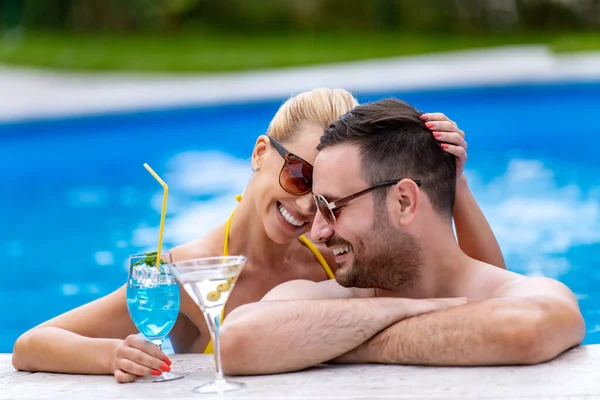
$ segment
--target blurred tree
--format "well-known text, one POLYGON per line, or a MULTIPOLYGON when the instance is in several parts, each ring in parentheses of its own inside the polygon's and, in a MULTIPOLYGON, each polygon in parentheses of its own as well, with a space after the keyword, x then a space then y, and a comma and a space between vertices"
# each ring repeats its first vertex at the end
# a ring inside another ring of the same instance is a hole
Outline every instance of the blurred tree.
POLYGON ((377 15, 376 22, 380 29, 385 30, 397 30, 398 26, 398 21, 401 16, 401 14, 397 6, 397 2, 393 0, 376 0, 375 2, 377 9, 377 15))
POLYGON ((3 25, 9 25, 16 5, 22 4, 23 23, 28 27, 39 29, 65 30, 79 32, 127 32, 193 30, 215 30, 229 32, 273 33, 358 30, 368 32, 384 31, 475 34, 482 33, 560 30, 587 30, 600 28, 600 0, 418 0, 286 0, 33 0, 0 0, 0 9, 3 25))
POLYGON ((190 13, 199 6, 200 0, 162 0, 157 10, 157 15, 161 21, 159 25, 164 28, 169 29, 179 29, 190 13))
POLYGON ((582 11, 586 9, 582 2, 578 0, 517 0, 518 11, 520 18, 520 28, 523 30, 543 31, 552 30, 584 30, 591 27, 581 16, 582 11))
POLYGON ((0 0, 0 31, 5 40, 17 40, 17 38, 20 34, 22 27, 22 9, 23 5, 21 0, 0 0))
POLYGON ((0 28, 6 32, 11 31, 16 29, 20 26, 21 22, 20 22, 22 10, 21 11, 22 5, 20 0, 0 0, 0 28))
POLYGON ((67 19, 71 4, 70 5, 70 0, 23 0, 23 21, 26 27, 32 27, 44 29, 49 29, 62 30, 68 27, 67 24, 67 19))

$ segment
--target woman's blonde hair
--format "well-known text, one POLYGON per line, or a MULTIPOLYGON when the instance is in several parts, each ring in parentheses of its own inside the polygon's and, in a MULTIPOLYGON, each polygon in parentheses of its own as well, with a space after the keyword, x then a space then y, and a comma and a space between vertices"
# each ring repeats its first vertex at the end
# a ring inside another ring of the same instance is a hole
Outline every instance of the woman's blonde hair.
POLYGON ((316 124, 325 128, 358 105, 357 100, 347 91, 343 89, 336 89, 318 88, 311 91, 301 93, 288 99, 279 109, 268 127, 267 134, 278 140, 283 141, 290 140, 301 127, 306 124, 316 124))

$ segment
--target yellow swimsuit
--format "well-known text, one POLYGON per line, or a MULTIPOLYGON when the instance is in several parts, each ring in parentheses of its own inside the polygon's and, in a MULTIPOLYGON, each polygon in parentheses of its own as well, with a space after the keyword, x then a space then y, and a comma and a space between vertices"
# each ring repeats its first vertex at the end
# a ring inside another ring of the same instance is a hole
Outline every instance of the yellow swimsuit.
MULTIPOLYGON (((309 248, 309 249, 315 256, 323 268, 329 279, 334 279, 335 277, 329 266, 323 256, 310 240, 303 235, 300 235, 298 239, 309 248)), ((226 222, 225 233, 225 237, 223 253, 225 256, 229 255, 228 248, 230 226, 232 218, 235 212, 235 208, 226 222)), ((213 348, 212 339, 208 344, 203 354, 212 354, 214 350, 213 348)), ((225 309, 224 308, 221 317, 221 324, 224 318, 225 309)), ((236 198, 239 202, 241 200, 241 196, 237 196, 236 198)))

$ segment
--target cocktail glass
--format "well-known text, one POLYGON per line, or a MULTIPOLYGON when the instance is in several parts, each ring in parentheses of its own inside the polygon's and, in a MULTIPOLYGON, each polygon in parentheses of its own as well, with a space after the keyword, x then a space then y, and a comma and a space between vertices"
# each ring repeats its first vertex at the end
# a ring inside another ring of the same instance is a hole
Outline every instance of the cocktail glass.
MULTIPOLYGON (((127 305, 131 319, 137 328, 144 337, 160 348, 177 320, 180 306, 180 288, 168 264, 172 261, 169 251, 161 253, 161 261, 158 269, 156 265, 156 252, 136 254, 129 256, 129 274, 126 291, 127 305)), ((184 378, 181 374, 169 372, 162 372, 161 376, 147 376, 140 378, 135 382, 158 382, 184 378)))
POLYGON ((219 328, 224 307, 233 288, 247 260, 244 256, 218 256, 177 262, 170 265, 172 271, 178 281, 202 311, 209 327, 214 349, 214 356, 216 367, 216 378, 210 382, 195 388, 193 391, 197 393, 221 393, 240 389, 246 387, 244 383, 232 381, 225 379, 222 369, 219 339, 219 328))

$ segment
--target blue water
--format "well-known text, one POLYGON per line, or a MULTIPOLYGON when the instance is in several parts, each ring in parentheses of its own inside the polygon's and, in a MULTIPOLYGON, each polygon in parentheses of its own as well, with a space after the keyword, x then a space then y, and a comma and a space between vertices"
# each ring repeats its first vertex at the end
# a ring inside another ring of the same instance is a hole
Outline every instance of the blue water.
POLYGON ((180 303, 180 296, 179 287, 176 283, 168 285, 162 285, 148 288, 133 284, 129 284, 127 288, 127 305, 131 319, 139 331, 149 340, 164 340, 172 328, 176 321, 179 313, 180 303))
MULTIPOLYGON (((257 135, 262 134, 283 99, 269 101, 213 107, 192 107, 144 113, 0 124, 0 173, 3 180, 0 201, 0 250, 4 267, 0 276, 0 300, 4 310, 0 327, 0 352, 10 352, 18 335, 43 321, 102 296, 125 284, 127 255, 156 248, 162 189, 141 165, 147 161, 169 184, 170 190, 165 235, 165 248, 199 236, 228 216, 251 173, 249 158, 257 135)), ((509 268, 522 274, 551 276, 567 284, 577 295, 587 323, 586 343, 600 343, 600 156, 600 126, 596 119, 600 105, 600 83, 529 85, 392 93, 357 93, 361 103, 393 95, 411 103, 425 111, 442 111, 458 122, 467 135, 469 154, 466 171, 470 185, 498 238, 509 268)))

